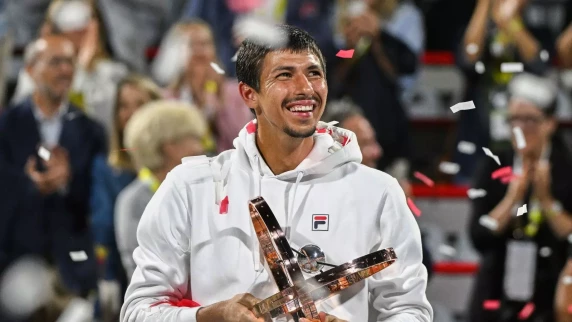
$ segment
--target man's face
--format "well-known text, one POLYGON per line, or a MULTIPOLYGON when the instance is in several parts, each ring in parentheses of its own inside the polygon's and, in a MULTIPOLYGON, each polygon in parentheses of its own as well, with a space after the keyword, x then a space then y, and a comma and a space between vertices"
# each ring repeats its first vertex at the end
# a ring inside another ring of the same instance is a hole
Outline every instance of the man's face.
MULTIPOLYGON (((546 118, 540 109, 533 104, 523 100, 517 99, 512 99, 509 104, 507 120, 511 128, 520 127, 524 135, 526 146, 521 152, 525 155, 537 152, 541 150, 544 144, 552 135, 555 128, 555 124, 553 119, 546 118)), ((515 150, 517 150, 516 140, 513 133, 512 138, 512 143, 515 150)))
POLYGON ((376 138, 375 132, 369 122, 364 117, 357 115, 358 116, 353 116, 345 120, 340 126, 355 133, 362 155, 362 164, 376 169, 378 160, 382 157, 382 150, 376 138))
POLYGON ((286 51, 275 51, 267 54, 263 61, 260 78, 260 92, 246 89, 247 102, 248 106, 256 111, 259 128, 281 131, 294 138, 305 138, 314 134, 317 124, 323 113, 328 91, 325 76, 318 57, 308 51, 297 53, 286 51))
POLYGON ((67 95, 72 83, 75 66, 75 51, 72 43, 68 40, 62 37, 48 37, 41 40, 38 45, 40 50, 35 61, 28 67, 28 71, 35 83, 38 91, 52 99, 57 100, 61 100, 67 95))

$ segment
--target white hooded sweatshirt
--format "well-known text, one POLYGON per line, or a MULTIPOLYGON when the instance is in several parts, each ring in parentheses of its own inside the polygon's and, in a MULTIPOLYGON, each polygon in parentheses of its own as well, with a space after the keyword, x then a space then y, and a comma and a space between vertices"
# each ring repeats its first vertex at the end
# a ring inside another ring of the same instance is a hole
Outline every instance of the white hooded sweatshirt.
POLYGON ((391 322, 428 322, 433 320, 432 309, 426 298, 427 273, 422 261, 420 232, 397 181, 387 174, 360 164, 361 154, 355 136, 352 132, 319 122, 312 151, 296 169, 275 176, 260 155, 255 142, 256 124, 254 120, 244 128, 234 142, 235 150, 226 151, 214 158, 201 157, 187 158, 169 174, 144 211, 137 233, 139 246, 133 254, 136 266, 121 312, 121 322, 150 321, 195 322, 198 308, 180 307, 182 299, 190 299, 203 306, 230 299, 239 293, 249 293, 263 299, 278 292, 262 256, 249 214, 248 201, 261 195, 273 211, 293 248, 298 249, 309 244, 319 245, 326 254, 326 263, 339 265, 380 249, 394 247, 398 259, 394 264, 373 276, 317 304, 317 309, 352 322, 380 321, 391 322), (328 216, 327 222, 314 230, 313 219, 316 214, 328 216))

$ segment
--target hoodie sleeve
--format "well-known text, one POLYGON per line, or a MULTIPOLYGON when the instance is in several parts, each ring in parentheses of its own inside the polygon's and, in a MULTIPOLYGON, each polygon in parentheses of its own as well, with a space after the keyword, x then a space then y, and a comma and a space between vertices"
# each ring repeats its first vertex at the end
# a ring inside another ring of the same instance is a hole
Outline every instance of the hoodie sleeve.
POLYGON ((190 210, 187 203, 185 186, 177 183, 176 175, 172 171, 167 177, 146 207, 137 230, 137 238, 139 246, 133 254, 136 268, 125 296, 125 302, 121 310, 120 322, 148 322, 152 321, 173 322, 195 322, 199 307, 187 307, 188 303, 193 303, 190 299, 190 256, 188 251, 190 240, 190 210))
POLYGON ((391 183, 385 191, 380 212, 380 224, 381 241, 379 249, 393 247, 398 259, 393 264, 371 278, 368 285, 373 301, 373 307, 378 313, 376 322, 433 322, 433 310, 426 297, 427 275, 426 269, 422 263, 422 251, 420 230, 406 202, 404 194, 396 179, 392 179, 391 183))

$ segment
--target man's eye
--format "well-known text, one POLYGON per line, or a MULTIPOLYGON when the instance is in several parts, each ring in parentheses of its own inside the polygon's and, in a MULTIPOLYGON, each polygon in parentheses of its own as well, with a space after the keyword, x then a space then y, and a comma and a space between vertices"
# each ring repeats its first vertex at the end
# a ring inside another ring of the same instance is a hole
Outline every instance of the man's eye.
POLYGON ((290 77, 290 73, 285 73, 287 72, 283 73, 282 73, 277 76, 278 77, 290 77))
POLYGON ((310 74, 310 76, 321 76, 321 73, 318 71, 311 71, 310 74))

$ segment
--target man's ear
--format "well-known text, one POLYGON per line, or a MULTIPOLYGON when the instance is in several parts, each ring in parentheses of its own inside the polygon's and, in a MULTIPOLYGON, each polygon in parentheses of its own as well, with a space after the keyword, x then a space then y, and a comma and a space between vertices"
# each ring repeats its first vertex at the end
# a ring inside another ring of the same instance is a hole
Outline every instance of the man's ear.
POLYGON ((242 98, 245 103, 251 110, 255 109, 258 105, 258 95, 257 91, 248 85, 243 82, 239 82, 239 91, 242 98))

